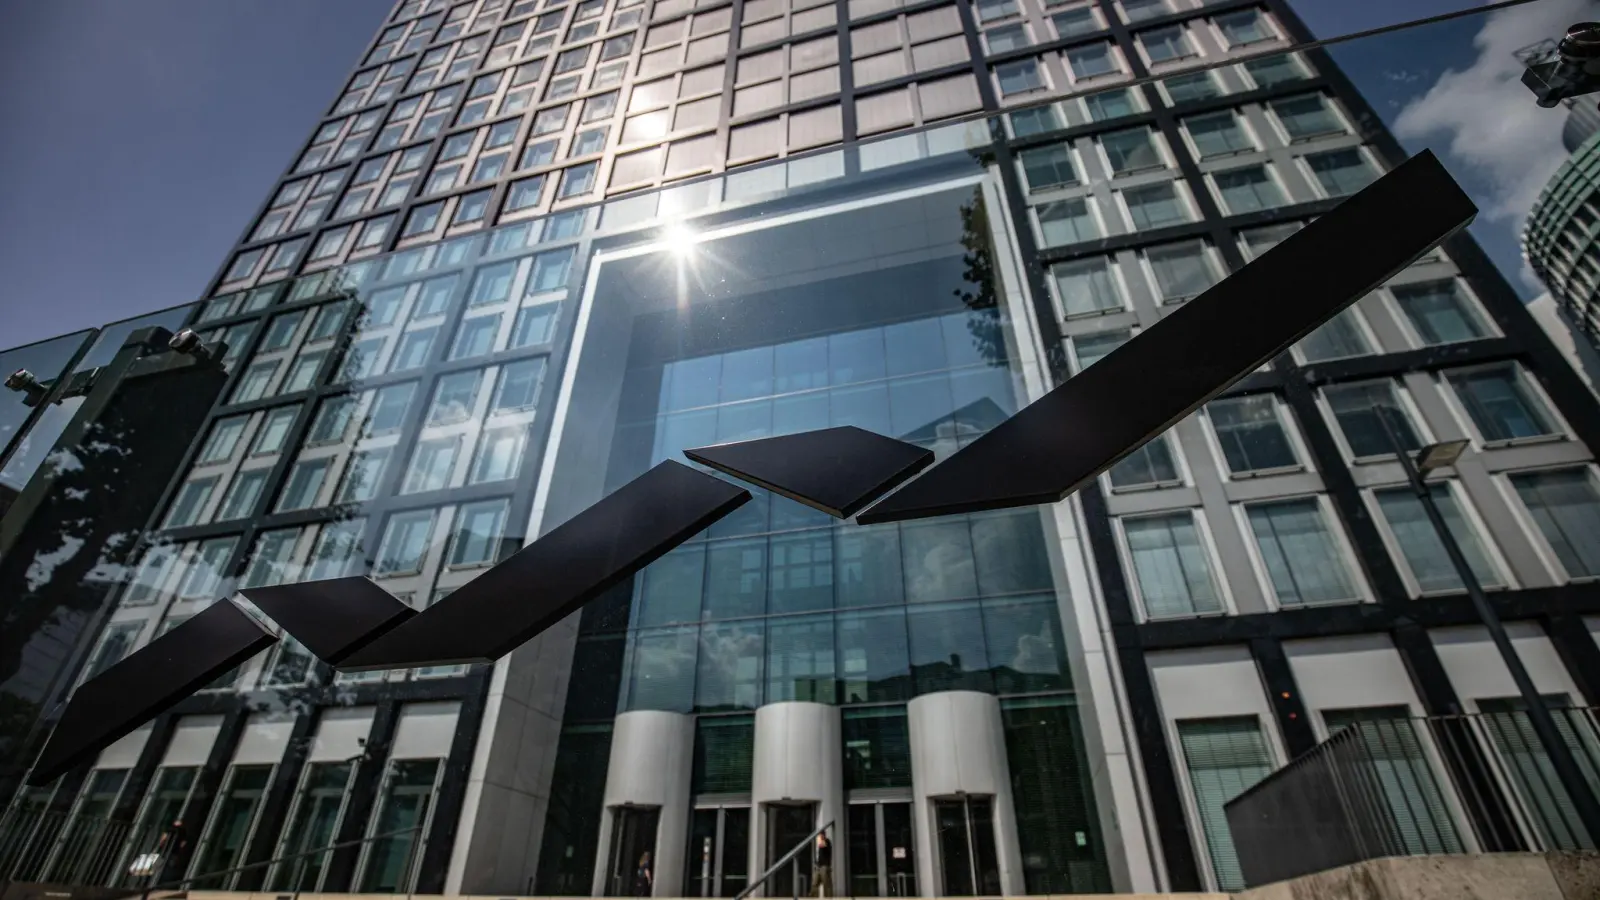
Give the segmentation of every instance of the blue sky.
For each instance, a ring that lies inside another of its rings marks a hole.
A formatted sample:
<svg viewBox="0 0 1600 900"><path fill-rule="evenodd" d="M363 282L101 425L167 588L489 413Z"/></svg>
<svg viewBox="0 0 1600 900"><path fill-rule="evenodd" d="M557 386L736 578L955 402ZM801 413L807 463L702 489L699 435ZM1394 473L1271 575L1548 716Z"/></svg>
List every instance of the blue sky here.
<svg viewBox="0 0 1600 900"><path fill-rule="evenodd" d="M0 0L0 272L0 348L17 345L196 299L322 111L331 103L363 47L392 5L390 0ZM1509 60L1493 61L1508 42L1600 13L1600 0L1541 0L1500 15L1498 28L1485 16L1341 47L1335 55L1410 149L1433 146L1489 213L1475 226L1491 253L1517 283L1516 204L1526 195L1526 182L1551 162L1550 135L1559 135L1559 113L1526 119L1530 104L1503 83ZM1325 38L1480 5L1462 0L1300 0L1294 5L1315 35ZM1512 126L1533 133L1527 142L1511 133Z"/></svg>

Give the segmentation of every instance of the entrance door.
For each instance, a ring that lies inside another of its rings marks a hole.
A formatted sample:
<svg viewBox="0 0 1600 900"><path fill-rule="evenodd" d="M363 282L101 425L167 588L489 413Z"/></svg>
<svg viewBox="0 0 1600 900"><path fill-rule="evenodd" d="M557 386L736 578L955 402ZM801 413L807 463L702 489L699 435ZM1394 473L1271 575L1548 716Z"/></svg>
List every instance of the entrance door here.
<svg viewBox="0 0 1600 900"><path fill-rule="evenodd" d="M686 856L685 897L734 897L748 882L749 822L750 811L748 807L707 807L694 810L691 821L688 852Z"/></svg>
<svg viewBox="0 0 1600 900"><path fill-rule="evenodd" d="M811 835L817 828L815 803L785 805L769 804L765 806L767 825L766 865L770 866ZM807 893L812 859L808 851L802 851L795 863L784 865L765 885L765 895L769 897L790 897ZM794 879L798 869L800 880L798 885Z"/></svg>
<svg viewBox="0 0 1600 900"><path fill-rule="evenodd" d="M659 807L617 807L612 809L613 823L607 895L616 897L629 896L647 896L654 893L643 884L638 876L642 864L647 864L653 877L655 869L654 851L659 815ZM647 861L645 854L651 854Z"/></svg>
<svg viewBox="0 0 1600 900"><path fill-rule="evenodd" d="M940 872L943 882L942 896L1000 895L1000 884L997 854L994 843L992 797L965 797L935 801L936 846L939 853Z"/></svg>
<svg viewBox="0 0 1600 900"><path fill-rule="evenodd" d="M848 814L849 882L851 895L861 897L908 897L917 896L911 806L906 802L870 802L851 804Z"/></svg>

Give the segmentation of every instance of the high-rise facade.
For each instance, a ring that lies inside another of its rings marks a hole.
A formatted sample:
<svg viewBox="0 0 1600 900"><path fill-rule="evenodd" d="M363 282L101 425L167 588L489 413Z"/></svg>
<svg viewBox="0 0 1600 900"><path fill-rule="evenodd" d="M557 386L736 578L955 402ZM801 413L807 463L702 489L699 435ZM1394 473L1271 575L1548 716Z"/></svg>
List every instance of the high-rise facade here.
<svg viewBox="0 0 1600 900"><path fill-rule="evenodd" d="M9 564L44 605L94 582L66 638L46 615L4 648L46 675L7 675L7 691L46 717L64 691L236 588L361 573L422 608L650 467L709 443L851 423L949 454L1396 165L1405 154L1336 67L1281 0L653 0L401 2L199 303L149 321L225 343L224 378L163 395L202 414L179 431L188 443L133 531L39 542ZM8 828L52 810L67 824L34 828L9 861L33 880L129 880L155 828L187 822L181 847L161 853L168 880L294 857L206 880L220 890L732 896L818 826L833 824L836 890L862 896L1016 895L1240 886L1222 803L1348 721L1497 712L1515 693L1393 453L1456 437L1472 444L1433 492L1543 691L1579 705L1600 702L1599 408L1470 237L1459 235L1065 502L1045 508L858 528L766 494L498 663L339 676L286 640L50 787L19 792ZM1421 731L1397 750L1420 796L1453 823L1424 849L1482 848L1477 815ZM46 403L0 420L17 489L59 472L73 408ZM104 353L79 337L4 354L63 386ZM131 831L88 864L73 850L85 810ZM32 716L17 731L13 784L39 734ZM37 504L20 499L4 525L26 530ZM91 545L115 564L61 566ZM95 339L115 351L131 325Z"/></svg>

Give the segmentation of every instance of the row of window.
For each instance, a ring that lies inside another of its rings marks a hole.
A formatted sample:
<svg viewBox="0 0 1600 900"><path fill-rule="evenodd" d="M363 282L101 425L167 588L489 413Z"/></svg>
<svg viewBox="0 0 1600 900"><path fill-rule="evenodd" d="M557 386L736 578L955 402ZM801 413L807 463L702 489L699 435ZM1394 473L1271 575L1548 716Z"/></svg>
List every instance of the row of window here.
<svg viewBox="0 0 1600 900"><path fill-rule="evenodd" d="M1131 70L1119 49L1110 41L1071 46L1060 54L1073 85L1116 75L1127 75ZM1159 66L1200 56L1199 43L1190 39L1191 23L1180 23L1134 35L1145 64ZM1254 10L1243 10L1214 18L1209 25L1219 47L1234 49L1281 37L1265 16ZM1048 71L1036 57L995 65L996 78L1003 98L1051 89ZM985 30L984 37L990 54L1021 50L1033 45L1033 31L1029 23L1014 23ZM1059 37L1069 37L1096 31L1093 11L1087 8L1055 14L1048 20ZM1268 82L1281 80L1282 64L1263 60L1244 64L1244 71L1253 76L1260 72ZM1168 93L1171 102L1180 102L1181 94ZM1258 80L1256 86L1267 86Z"/></svg>
<svg viewBox="0 0 1600 900"><path fill-rule="evenodd" d="M1361 602L1371 599L1347 542L1325 497L1308 496L1239 504L1236 509L1240 531L1249 536L1251 553L1259 578L1276 608ZM1232 608L1203 511L1187 509L1116 518L1117 541L1144 617L1151 619L1227 614ZM1505 482L1566 579L1600 578L1600 552L1589 537L1600 524L1600 483L1588 467L1510 474ZM1416 594L1461 591L1461 581L1415 495L1406 486L1372 490L1371 497L1390 547ZM1466 499L1447 482L1431 486L1432 495L1478 580L1487 588L1506 587L1510 579Z"/></svg>
<svg viewBox="0 0 1600 900"><path fill-rule="evenodd" d="M156 770L130 830L107 829L106 821L122 799L129 772L125 769L94 769L75 797L55 798L56 789L35 789L18 798L19 813L0 834L28 877L136 888L166 856L167 829L184 815L200 779L199 766L166 766ZM360 846L354 888L363 892L400 893L413 889L425 833L443 767L442 759L394 759L386 766L365 834L374 839ZM216 890L237 890L243 873L229 871L243 864L276 771L276 764L235 764L228 769L209 811L204 811L187 876L228 873L196 882L200 887ZM336 844L356 772L355 761L309 763L303 772L275 847L274 857L289 857ZM320 891L334 855L329 851L270 866L264 876L267 890ZM64 804L70 815L65 826L36 828L40 815L56 804ZM182 877L185 873L167 871L167 877Z"/></svg>
<svg viewBox="0 0 1600 900"><path fill-rule="evenodd" d="M1154 170L1174 168L1175 162L1170 150L1153 128L1143 126L1099 133L1090 138L1021 150L1018 156L1029 191L1038 192L1076 186L1092 180L1080 164L1087 154L1092 154L1096 170L1114 178ZM1322 94L1306 94L1266 103L1283 144L1347 134L1349 125ZM1207 160L1255 151L1262 148L1253 131L1234 109L1184 118L1181 122L1192 152L1198 159ZM1112 118L1133 113L1126 90L1093 95L1090 99L1101 117ZM1241 177L1235 174L1246 170L1218 170L1211 173L1225 199L1232 199L1231 191L1255 186L1258 193L1270 179ZM1338 167L1320 161L1310 165L1324 187L1336 196L1351 192L1342 184L1322 180L1321 171ZM1229 211L1246 212L1283 204L1281 191L1274 200L1269 194ZM1364 162L1366 157L1354 147L1343 151ZM1326 153L1315 157L1320 160L1331 158ZM1265 164L1256 164L1255 170L1265 170Z"/></svg>

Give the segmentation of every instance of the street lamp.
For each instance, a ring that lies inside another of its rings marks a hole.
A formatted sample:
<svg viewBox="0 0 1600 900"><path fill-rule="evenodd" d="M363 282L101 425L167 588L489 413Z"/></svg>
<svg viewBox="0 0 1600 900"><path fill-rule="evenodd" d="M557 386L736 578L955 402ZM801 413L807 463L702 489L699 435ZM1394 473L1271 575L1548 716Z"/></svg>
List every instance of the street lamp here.
<svg viewBox="0 0 1600 900"><path fill-rule="evenodd" d="M1481 622L1487 629L1515 683L1526 708L1532 726L1590 839L1600 839L1600 804L1557 727L1553 715L1541 698L1509 638L1497 613L1486 597L1462 550L1451 532L1424 479L1432 471L1454 465L1468 445L1466 439L1438 442L1421 448L1414 459L1400 444L1390 420L1393 409L1381 402L1376 408L1377 417L1400 462L1410 488L1417 498L1465 589Z"/></svg>

